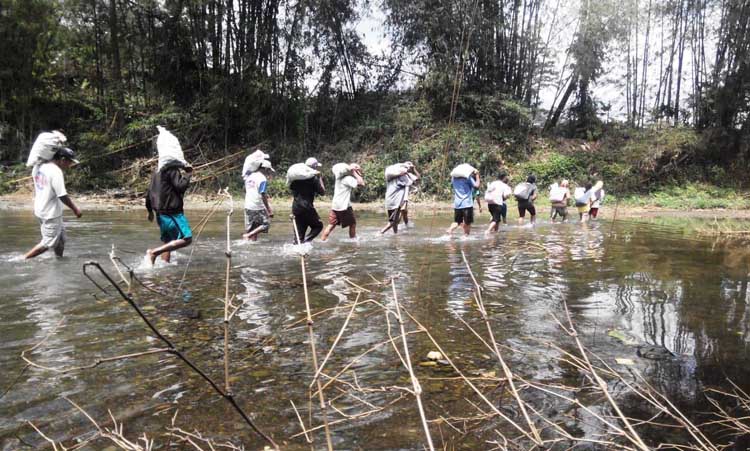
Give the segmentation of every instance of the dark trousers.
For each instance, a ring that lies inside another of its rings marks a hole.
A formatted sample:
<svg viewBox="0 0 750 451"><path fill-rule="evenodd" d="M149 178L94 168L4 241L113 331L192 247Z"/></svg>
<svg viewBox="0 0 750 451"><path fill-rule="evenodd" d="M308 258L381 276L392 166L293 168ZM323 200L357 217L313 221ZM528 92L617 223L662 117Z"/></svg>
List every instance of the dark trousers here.
<svg viewBox="0 0 750 451"><path fill-rule="evenodd" d="M309 209L295 209L293 212L295 218L295 222L298 233L303 242L310 242L320 234L323 228L323 224L317 212L314 208ZM306 235L308 227L311 231ZM297 243L297 239L295 235L294 242Z"/></svg>

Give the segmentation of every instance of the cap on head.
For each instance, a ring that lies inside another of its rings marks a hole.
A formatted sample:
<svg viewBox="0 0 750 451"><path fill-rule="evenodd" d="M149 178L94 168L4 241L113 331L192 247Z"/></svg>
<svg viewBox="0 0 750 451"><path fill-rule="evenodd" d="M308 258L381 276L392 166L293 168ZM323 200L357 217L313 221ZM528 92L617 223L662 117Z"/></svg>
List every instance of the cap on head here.
<svg viewBox="0 0 750 451"><path fill-rule="evenodd" d="M63 159L68 160L75 164L79 164L79 161L75 157L75 153L71 148L62 147L57 150L55 154L54 159Z"/></svg>
<svg viewBox="0 0 750 451"><path fill-rule="evenodd" d="M275 172L270 161L268 160L263 160L261 164L261 168L266 169L272 172Z"/></svg>
<svg viewBox="0 0 750 451"><path fill-rule="evenodd" d="M315 157L310 157L305 161L305 165L311 168L316 169L320 168L322 166Z"/></svg>
<svg viewBox="0 0 750 451"><path fill-rule="evenodd" d="M561 187L568 187L569 185L569 181L567 179L563 179L560 184Z"/></svg>
<svg viewBox="0 0 750 451"><path fill-rule="evenodd" d="M415 167L413 163L411 161L407 161L403 164L408 168L411 169Z"/></svg>
<svg viewBox="0 0 750 451"><path fill-rule="evenodd" d="M361 170L361 166L356 163L352 163L349 165L350 169L351 170Z"/></svg>

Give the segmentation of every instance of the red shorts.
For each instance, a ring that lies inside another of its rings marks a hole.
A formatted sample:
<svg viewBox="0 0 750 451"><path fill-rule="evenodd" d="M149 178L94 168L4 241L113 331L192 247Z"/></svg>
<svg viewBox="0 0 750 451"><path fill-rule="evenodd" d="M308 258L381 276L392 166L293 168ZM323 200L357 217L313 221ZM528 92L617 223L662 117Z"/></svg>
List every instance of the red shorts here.
<svg viewBox="0 0 750 451"><path fill-rule="evenodd" d="M356 225L356 219L353 212L353 210L350 206L348 209L343 211L339 211L331 210L329 214L328 220L330 225L334 226L339 225L343 228L346 228L353 225Z"/></svg>
<svg viewBox="0 0 750 451"><path fill-rule="evenodd" d="M599 208L591 208L589 211L589 216L593 217L591 218L595 218L597 217Z"/></svg>

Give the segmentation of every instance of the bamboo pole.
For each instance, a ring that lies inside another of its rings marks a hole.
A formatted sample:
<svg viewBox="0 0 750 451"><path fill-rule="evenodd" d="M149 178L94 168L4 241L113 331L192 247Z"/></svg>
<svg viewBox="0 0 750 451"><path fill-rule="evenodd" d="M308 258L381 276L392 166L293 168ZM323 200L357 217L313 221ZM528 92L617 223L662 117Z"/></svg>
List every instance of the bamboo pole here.
<svg viewBox="0 0 750 451"><path fill-rule="evenodd" d="M231 228L231 217L234 211L232 195L229 193L228 188L225 188L222 194L228 198L229 202L229 209L226 216L226 251L225 249L226 263L225 292L224 313L224 363L225 393L231 393L229 370L229 333L230 311L231 299L229 294L230 272L232 259L230 230Z"/></svg>
<svg viewBox="0 0 750 451"><path fill-rule="evenodd" d="M306 273L306 259L304 253L300 253L300 260L303 283L303 287L307 319L307 327L314 369L314 374L318 374L318 364L313 325L314 324L311 313ZM328 421L327 410L324 393L322 389L320 378L316 379L318 397L325 433L328 451L333 451L333 447L329 425ZM293 214L291 220L297 241L301 247L301 242L302 244Z"/></svg>
<svg viewBox="0 0 750 451"><path fill-rule="evenodd" d="M422 390L421 386L414 372L410 357L406 333L395 286L395 278L391 278L391 286L395 304L397 317L401 334L401 340L403 344L405 363L410 376L421 420L428 446L430 451L434 451L434 447L424 409L421 398Z"/></svg>

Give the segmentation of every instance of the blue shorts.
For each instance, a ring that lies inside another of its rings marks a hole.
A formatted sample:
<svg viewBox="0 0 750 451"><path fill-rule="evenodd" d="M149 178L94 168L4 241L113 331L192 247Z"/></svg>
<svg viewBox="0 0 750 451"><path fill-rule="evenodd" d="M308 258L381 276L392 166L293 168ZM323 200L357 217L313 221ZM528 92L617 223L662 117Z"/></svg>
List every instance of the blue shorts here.
<svg viewBox="0 0 750 451"><path fill-rule="evenodd" d="M192 238L192 232L189 224L183 213L173 215L161 214L157 215L157 222L160 228L162 242L167 243L175 240Z"/></svg>

